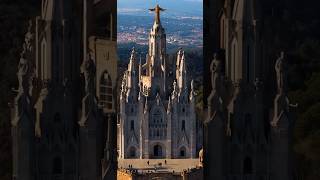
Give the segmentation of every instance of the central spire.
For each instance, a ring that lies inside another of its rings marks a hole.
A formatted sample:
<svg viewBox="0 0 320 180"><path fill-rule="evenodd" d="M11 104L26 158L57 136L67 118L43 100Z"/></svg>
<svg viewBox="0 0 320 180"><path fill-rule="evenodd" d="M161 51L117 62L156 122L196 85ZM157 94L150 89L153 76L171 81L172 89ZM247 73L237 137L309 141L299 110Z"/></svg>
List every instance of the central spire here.
<svg viewBox="0 0 320 180"><path fill-rule="evenodd" d="M148 10L156 12L155 13L155 21L158 25L160 22L160 11L164 11L166 10L162 8L157 4L155 8L151 9Z"/></svg>

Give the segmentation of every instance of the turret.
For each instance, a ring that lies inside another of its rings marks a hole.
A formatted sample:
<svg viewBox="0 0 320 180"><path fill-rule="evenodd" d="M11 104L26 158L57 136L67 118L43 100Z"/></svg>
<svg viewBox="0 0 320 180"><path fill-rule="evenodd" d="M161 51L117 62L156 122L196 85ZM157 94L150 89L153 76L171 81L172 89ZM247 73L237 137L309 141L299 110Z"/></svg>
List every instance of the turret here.
<svg viewBox="0 0 320 180"><path fill-rule="evenodd" d="M295 109L298 105L294 105L290 103L287 93L287 85L288 87L287 78L287 72L286 68L287 60L283 51L280 56L276 61L275 67L277 82L278 92L274 100L274 109L272 121L270 122L271 126L271 155L272 165L271 169L273 172L272 179L279 180L281 179L286 180L293 179L293 171L291 158L292 154L292 141L290 137L292 137L292 131L294 124L293 114Z"/></svg>
<svg viewBox="0 0 320 180"><path fill-rule="evenodd" d="M177 78L178 84L178 85L180 92L185 90L187 87L187 74L185 60L185 55L183 50L182 55L180 61L179 70L179 74Z"/></svg>
<svg viewBox="0 0 320 180"><path fill-rule="evenodd" d="M128 66L127 73L127 87L129 88L133 88L136 84L137 83L136 78L136 67L135 69L136 54L135 50L133 47L131 54Z"/></svg>
<svg viewBox="0 0 320 180"><path fill-rule="evenodd" d="M177 54L176 67L176 78L179 77L179 70L180 68L179 69L180 65L181 61L180 63L182 56L183 52L181 48L180 48Z"/></svg>
<svg viewBox="0 0 320 180"><path fill-rule="evenodd" d="M155 13L155 18L153 26L150 32L149 47L151 47L149 50L149 55L151 56L153 55L158 56L160 55L162 50L167 48L165 46L166 43L165 38L166 36L165 31L161 24L160 17L160 12L166 10L157 5L155 8L151 9L148 10L156 12Z"/></svg>
<svg viewBox="0 0 320 180"><path fill-rule="evenodd" d="M178 87L179 91L178 95L179 99L179 101L184 102L186 103L188 98L188 94L187 77L187 73L185 59L185 55L183 51L182 54L180 62L179 70L179 74L177 78Z"/></svg>
<svg viewBox="0 0 320 180"><path fill-rule="evenodd" d="M133 101L133 102L137 100L137 83L138 83L136 71L136 53L134 48L133 47L131 54L130 60L127 71L127 78L126 76L127 84L126 82L127 88L127 101Z"/></svg>

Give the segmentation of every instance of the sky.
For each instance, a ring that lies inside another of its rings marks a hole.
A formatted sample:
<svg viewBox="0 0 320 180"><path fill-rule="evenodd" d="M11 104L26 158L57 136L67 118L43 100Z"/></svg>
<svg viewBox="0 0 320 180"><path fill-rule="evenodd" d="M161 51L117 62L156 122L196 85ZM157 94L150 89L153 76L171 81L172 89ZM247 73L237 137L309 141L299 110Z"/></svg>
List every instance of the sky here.
<svg viewBox="0 0 320 180"><path fill-rule="evenodd" d="M118 0L118 13L123 14L130 14L149 15L148 9L151 8L155 7L156 4L158 4L163 8L168 10L162 14L165 16L193 16L202 17L203 11L203 1L201 0Z"/></svg>

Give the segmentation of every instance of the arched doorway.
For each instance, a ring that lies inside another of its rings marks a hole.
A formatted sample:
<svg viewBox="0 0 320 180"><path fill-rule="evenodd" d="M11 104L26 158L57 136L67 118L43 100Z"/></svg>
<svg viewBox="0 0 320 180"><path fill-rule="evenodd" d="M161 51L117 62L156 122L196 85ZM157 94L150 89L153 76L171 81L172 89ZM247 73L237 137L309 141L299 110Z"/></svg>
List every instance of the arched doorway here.
<svg viewBox="0 0 320 180"><path fill-rule="evenodd" d="M185 158L186 156L186 148L185 147L181 147L180 150L180 156L181 158Z"/></svg>
<svg viewBox="0 0 320 180"><path fill-rule="evenodd" d="M153 154L155 158L162 158L163 154L163 152L161 151L163 151L161 146L159 145L155 145L153 149Z"/></svg>

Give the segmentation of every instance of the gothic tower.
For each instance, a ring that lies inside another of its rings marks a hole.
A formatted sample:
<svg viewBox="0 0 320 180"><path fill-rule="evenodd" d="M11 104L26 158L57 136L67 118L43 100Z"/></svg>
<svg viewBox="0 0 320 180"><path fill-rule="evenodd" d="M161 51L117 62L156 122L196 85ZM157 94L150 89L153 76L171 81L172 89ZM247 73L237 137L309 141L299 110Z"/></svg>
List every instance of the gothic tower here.
<svg viewBox="0 0 320 180"><path fill-rule="evenodd" d="M42 2L42 15L36 20L40 26L36 35L39 43L36 47L39 53L36 62L36 72L37 80L43 84L39 97L35 105L36 113L35 135L37 139L36 148L36 179L50 179L54 177L72 179L76 179L78 174L77 164L78 148L78 139L76 135L77 107L78 107L77 100L79 94L75 93L79 82L79 71L77 67L79 67L80 51L80 45L79 31L77 27L79 20L75 18L76 8L71 1L58 1L46 0Z"/></svg>
<svg viewBox="0 0 320 180"><path fill-rule="evenodd" d="M149 36L149 50L147 56L147 61L145 65L146 67L146 75L145 77L149 79L150 83L143 83L146 81L142 81L143 85L143 88L151 88L151 93L153 96L157 94L155 93L160 93L161 96L164 95L166 88L166 74L165 69L167 56L166 51L166 36L165 29L162 27L160 19L160 12L165 10L157 5L154 9L150 9L150 10L155 12L155 16L154 23L150 31Z"/></svg>

